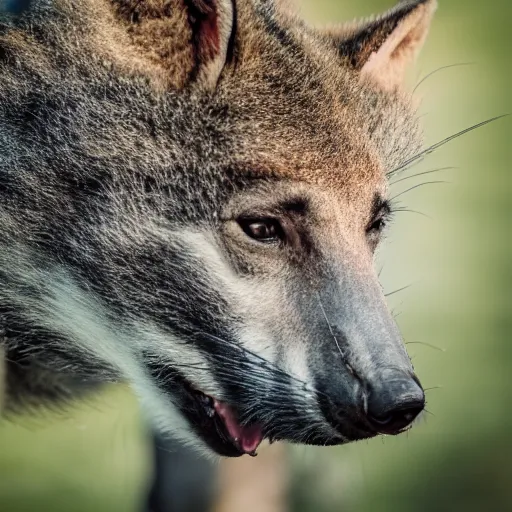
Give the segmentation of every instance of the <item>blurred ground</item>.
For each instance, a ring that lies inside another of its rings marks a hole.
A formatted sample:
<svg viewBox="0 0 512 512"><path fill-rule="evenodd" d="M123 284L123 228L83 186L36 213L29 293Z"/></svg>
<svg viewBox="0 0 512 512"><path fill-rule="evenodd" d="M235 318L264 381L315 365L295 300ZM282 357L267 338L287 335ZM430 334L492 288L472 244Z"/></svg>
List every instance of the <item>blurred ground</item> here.
<svg viewBox="0 0 512 512"><path fill-rule="evenodd" d="M512 372L511 257L511 119L505 119L456 140L410 171L409 175L451 165L458 169L408 180L392 188L395 194L420 182L442 179L453 183L421 187L402 196L404 205L429 217L409 212L398 212L388 241L379 257L384 287L388 292L412 283L409 289L389 297L423 383L428 390L428 415L407 437L378 439L346 447L323 449L296 447L290 453L292 476L289 511L298 512L392 512L512 510L512 490L508 481L512 470L509 435L512 425L509 376ZM110 390L93 405L85 404L58 416L35 417L0 426L0 512L42 511L125 512L139 510L149 471L149 448L133 398L122 388ZM512 4L509 0L443 0L430 37L412 82L442 66L463 63L473 64L439 71L420 86L427 142L432 143L493 115L512 112L511 30ZM302 0L303 12L311 21L334 22L385 10L392 0ZM254 510L264 512L253 502ZM416 342L434 345L440 350Z"/></svg>
<svg viewBox="0 0 512 512"><path fill-rule="evenodd" d="M150 451L143 433L135 400L124 387L114 388L92 401L63 412L43 414L39 411L12 423L0 422L0 512L126 512L142 510L142 503L150 466Z"/></svg>

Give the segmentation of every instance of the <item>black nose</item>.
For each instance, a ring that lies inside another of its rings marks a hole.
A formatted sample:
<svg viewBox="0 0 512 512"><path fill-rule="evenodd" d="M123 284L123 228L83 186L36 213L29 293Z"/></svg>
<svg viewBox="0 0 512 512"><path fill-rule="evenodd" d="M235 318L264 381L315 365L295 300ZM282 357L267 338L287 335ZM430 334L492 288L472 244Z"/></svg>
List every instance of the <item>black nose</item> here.
<svg viewBox="0 0 512 512"><path fill-rule="evenodd" d="M378 433L387 434L398 434L411 424L418 415L424 409L425 403L425 398L424 393L417 380L407 376L397 378L387 379L371 388L368 397L368 407L367 418L371 425Z"/></svg>

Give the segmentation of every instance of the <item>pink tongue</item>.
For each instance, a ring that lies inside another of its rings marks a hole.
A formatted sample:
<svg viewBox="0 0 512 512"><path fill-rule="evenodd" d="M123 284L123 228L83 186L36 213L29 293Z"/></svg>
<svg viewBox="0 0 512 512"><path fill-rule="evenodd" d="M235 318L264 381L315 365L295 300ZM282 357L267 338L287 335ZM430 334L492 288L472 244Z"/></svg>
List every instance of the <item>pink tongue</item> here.
<svg viewBox="0 0 512 512"><path fill-rule="evenodd" d="M232 437L244 453L252 454L258 447L262 440L262 434L261 427L257 425L243 427L238 423L238 419L230 406L219 401L215 400L214 405L216 411L223 420L230 436Z"/></svg>

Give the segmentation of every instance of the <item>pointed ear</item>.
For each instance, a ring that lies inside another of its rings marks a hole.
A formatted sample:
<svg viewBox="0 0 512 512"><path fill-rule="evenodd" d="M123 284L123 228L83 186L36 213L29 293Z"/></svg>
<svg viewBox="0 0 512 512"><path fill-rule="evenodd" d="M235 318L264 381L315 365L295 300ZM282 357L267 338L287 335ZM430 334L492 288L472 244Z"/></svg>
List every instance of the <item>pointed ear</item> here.
<svg viewBox="0 0 512 512"><path fill-rule="evenodd" d="M192 78L203 87L214 88L225 65L234 25L234 8L232 0L188 0L189 20L191 24L195 57L195 65Z"/></svg>
<svg viewBox="0 0 512 512"><path fill-rule="evenodd" d="M116 17L124 26L139 56L147 61L148 71L157 68L159 77L164 77L165 82L178 87L189 85L205 90L214 89L226 62L234 25L234 13L233 0L111 0L114 6Z"/></svg>
<svg viewBox="0 0 512 512"><path fill-rule="evenodd" d="M404 2L384 15L374 20L360 24L346 26L341 28L337 35L339 51L343 57L352 67L361 72L362 76L368 76L379 84L383 89L392 90L402 85L408 66L413 63L426 38L437 4L436 0L414 0Z"/></svg>

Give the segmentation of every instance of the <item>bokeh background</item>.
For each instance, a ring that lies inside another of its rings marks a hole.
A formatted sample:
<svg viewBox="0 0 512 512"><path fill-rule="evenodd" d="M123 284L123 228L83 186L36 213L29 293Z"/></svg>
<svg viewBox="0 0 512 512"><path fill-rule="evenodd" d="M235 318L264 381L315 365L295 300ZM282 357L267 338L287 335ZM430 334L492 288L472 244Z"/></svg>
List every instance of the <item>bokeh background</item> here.
<svg viewBox="0 0 512 512"><path fill-rule="evenodd" d="M399 197L412 212L398 212L389 237L378 258L382 281L387 292L413 284L407 289L389 296L417 371L427 391L428 412L408 435L380 438L339 448L294 447L263 450L260 472L243 461L232 461L221 468L218 497L210 509L218 511L299 512L410 512L437 511L468 512L512 510L512 406L512 324L511 202L512 194L512 118L506 118L455 140L409 171L409 175L449 166L458 168L419 176L393 186L394 194L426 181L441 180L449 182L422 186ZM152 453L150 441L134 399L125 387L113 387L93 401L77 405L68 411L21 418L14 423L0 423L0 511L115 512L141 511L151 477ZM464 64L438 71L419 86L427 143L432 143L489 117L512 112L512 2L508 0L442 0L429 40L417 64L412 83L440 67ZM304 17L317 23L330 23L368 15L390 8L393 0L301 0Z"/></svg>

